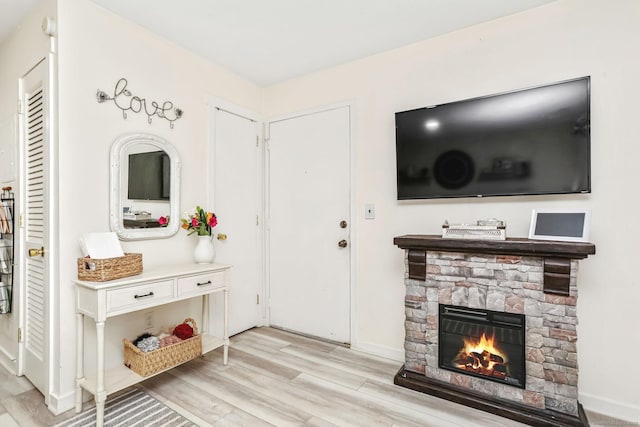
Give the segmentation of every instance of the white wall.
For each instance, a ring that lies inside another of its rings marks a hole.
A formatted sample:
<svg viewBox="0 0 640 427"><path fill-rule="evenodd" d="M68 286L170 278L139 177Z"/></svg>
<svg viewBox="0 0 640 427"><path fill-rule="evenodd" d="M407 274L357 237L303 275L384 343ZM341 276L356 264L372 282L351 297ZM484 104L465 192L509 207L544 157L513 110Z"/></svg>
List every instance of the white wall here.
<svg viewBox="0 0 640 427"><path fill-rule="evenodd" d="M264 112L270 117L347 100L353 102L355 117L356 207L356 332L354 347L402 357L404 332L403 254L392 242L394 236L410 233L439 234L442 221L463 222L492 217L505 219L510 237L527 237L531 208L568 206L593 209L592 238L598 254L580 263L578 316L580 320L579 332L580 399L587 408L635 421L640 420L640 368L627 357L640 351L635 316L640 295L634 265L640 233L634 226L637 210L637 159L640 153L635 126L638 113L640 58L632 47L640 41L640 1L622 0L607 3L598 0L562 0L539 8L313 74L265 89ZM592 76L592 194L400 202L396 201L394 112L559 81L586 75ZM364 220L364 203L376 203L376 220Z"/></svg>
<svg viewBox="0 0 640 427"><path fill-rule="evenodd" d="M260 105L259 88L216 65L212 64L85 0L59 0L59 143L60 267L59 290L60 317L58 369L55 375L60 386L54 391L62 409L71 402L75 372L75 321L72 279L76 278L75 261L79 254L78 238L85 232L109 230L109 150L115 138L127 132L149 132L165 138L177 148L183 164L180 212L208 204L207 149L208 135L206 101L208 97L215 96L251 110L258 110ZM133 94L160 103L168 100L184 110L184 115L171 130L167 121L155 118L149 125L145 114L130 114L126 120L112 103L97 104L95 95L98 88L112 94L114 85L121 77L125 77ZM181 231L170 239L123 242L124 251L142 252L144 267L149 268L166 263L190 262L196 241ZM115 355L122 352L121 338L134 338L139 330L133 324L142 324L141 319L134 317L111 320L106 334L111 346L106 350ZM168 317L178 317L193 308L179 306L171 313L163 313L162 309L154 309L158 325L168 322ZM122 356L110 358L117 362Z"/></svg>
<svg viewBox="0 0 640 427"><path fill-rule="evenodd" d="M0 124L15 121L17 112L17 102L19 98L18 85L19 78L25 74L42 59L46 57L49 50L49 38L42 33L41 28L42 18L46 16L56 18L56 2L52 0L45 0L24 19L19 28L5 41L0 46ZM0 362L6 365L8 369L15 371L17 367L18 344L17 339L18 323L18 302L20 298L19 286L20 272L17 266L14 270L14 289L12 314L0 315ZM17 197L19 189L17 180L18 166L17 162L18 142L18 131L17 125L14 134L15 140L10 142L14 145L14 152L16 156L16 178L8 182L2 182L2 187L11 186ZM15 238L16 247L14 253L15 263L21 251L19 244L19 229L16 229ZM21 207L16 203L16 212ZM1 141L4 145L10 141Z"/></svg>

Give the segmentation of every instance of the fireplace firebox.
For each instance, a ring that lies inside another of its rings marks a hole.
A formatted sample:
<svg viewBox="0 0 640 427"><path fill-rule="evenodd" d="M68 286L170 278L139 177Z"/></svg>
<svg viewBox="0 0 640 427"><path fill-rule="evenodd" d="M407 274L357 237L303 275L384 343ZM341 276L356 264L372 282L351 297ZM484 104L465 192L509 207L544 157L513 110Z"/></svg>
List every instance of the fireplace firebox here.
<svg viewBox="0 0 640 427"><path fill-rule="evenodd" d="M445 369L525 389L525 315L439 304L439 343L438 347L439 367Z"/></svg>

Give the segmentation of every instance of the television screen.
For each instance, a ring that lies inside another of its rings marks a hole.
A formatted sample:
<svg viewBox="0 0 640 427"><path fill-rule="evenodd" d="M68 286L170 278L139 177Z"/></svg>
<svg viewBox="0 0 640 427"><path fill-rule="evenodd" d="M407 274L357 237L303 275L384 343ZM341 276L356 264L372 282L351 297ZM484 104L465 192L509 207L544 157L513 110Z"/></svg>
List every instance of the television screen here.
<svg viewBox="0 0 640 427"><path fill-rule="evenodd" d="M133 200L170 200L170 160L167 154L163 151L152 152L138 153L129 155L128 179L128 199Z"/></svg>
<svg viewBox="0 0 640 427"><path fill-rule="evenodd" d="M399 200L410 199L577 193L590 193L590 77L585 77L550 85L400 112L395 114L396 130L397 195Z"/></svg>

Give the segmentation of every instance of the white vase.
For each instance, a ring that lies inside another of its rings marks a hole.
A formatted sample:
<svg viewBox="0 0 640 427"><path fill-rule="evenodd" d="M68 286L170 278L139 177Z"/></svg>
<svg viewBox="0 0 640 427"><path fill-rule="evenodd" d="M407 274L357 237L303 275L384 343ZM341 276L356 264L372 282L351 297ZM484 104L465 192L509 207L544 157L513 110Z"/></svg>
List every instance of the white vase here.
<svg viewBox="0 0 640 427"><path fill-rule="evenodd" d="M215 250L211 236L206 235L204 236L197 236L197 244L194 250L194 261L199 264L213 263L215 258Z"/></svg>

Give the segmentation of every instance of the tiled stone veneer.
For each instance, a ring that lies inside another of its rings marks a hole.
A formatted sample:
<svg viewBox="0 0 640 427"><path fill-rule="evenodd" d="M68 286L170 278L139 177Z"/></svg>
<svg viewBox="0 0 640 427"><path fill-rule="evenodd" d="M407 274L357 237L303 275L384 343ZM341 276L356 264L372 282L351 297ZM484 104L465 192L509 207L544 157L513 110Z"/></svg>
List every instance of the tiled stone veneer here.
<svg viewBox="0 0 640 427"><path fill-rule="evenodd" d="M427 251L426 281L410 279L405 272L406 295L405 300L405 369L423 374L427 377L537 408L554 410L576 416L578 412L578 383L576 315L577 290L576 283L578 260L571 260L569 296L560 296L543 293L543 258L534 257ZM443 304L521 314L526 315L525 346L526 370L525 389L515 387L438 368L438 304ZM408 252L404 251L406 264Z"/></svg>

